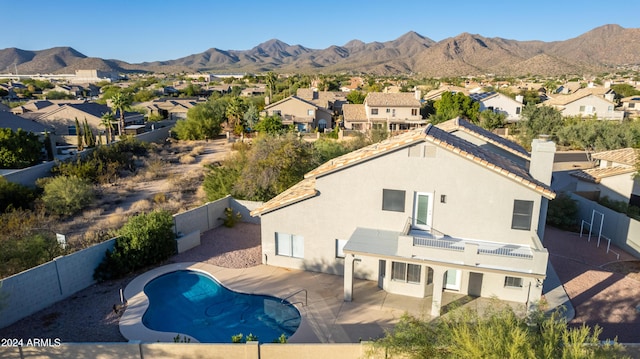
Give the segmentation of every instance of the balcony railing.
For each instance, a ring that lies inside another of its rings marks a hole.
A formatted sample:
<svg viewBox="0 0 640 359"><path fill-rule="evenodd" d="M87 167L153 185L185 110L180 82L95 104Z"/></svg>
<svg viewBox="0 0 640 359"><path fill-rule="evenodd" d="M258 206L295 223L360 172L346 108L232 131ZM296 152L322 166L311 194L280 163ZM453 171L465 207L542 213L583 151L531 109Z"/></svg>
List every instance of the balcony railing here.
<svg viewBox="0 0 640 359"><path fill-rule="evenodd" d="M431 238L418 237L414 236L413 239L413 246L419 246L445 249L457 251L464 251L464 242L458 242L454 241Z"/></svg>
<svg viewBox="0 0 640 359"><path fill-rule="evenodd" d="M432 228L428 230L417 229L412 226L412 218L409 218L404 227L403 233L413 238L413 246L435 248L456 251L464 251L467 243L477 245L477 254L482 255L489 255L513 257L525 259L533 259L533 250L529 247L504 243L454 238L448 236Z"/></svg>

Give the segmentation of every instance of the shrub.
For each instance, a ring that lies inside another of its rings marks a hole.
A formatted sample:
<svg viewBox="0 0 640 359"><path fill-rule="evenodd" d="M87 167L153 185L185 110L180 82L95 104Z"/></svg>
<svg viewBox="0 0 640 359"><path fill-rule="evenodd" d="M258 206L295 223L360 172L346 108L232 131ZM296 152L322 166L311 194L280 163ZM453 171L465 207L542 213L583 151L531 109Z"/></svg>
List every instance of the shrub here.
<svg viewBox="0 0 640 359"><path fill-rule="evenodd" d="M234 227L237 222L241 220L242 216L239 212L235 213L234 215L233 210L233 209L229 207L226 207L224 211L225 219L224 217L223 222L224 226L229 228Z"/></svg>
<svg viewBox="0 0 640 359"><path fill-rule="evenodd" d="M62 176L58 176L46 182L44 186L44 192L41 199L47 211L51 213L63 216L69 216L79 211L93 202L95 198L93 187L87 180L74 176L70 177Z"/></svg>
<svg viewBox="0 0 640 359"><path fill-rule="evenodd" d="M187 154L189 155L184 155L179 158L179 162L182 164L191 164L196 162L196 158L194 156Z"/></svg>
<svg viewBox="0 0 640 359"><path fill-rule="evenodd" d="M0 177L0 212L4 212L10 208L16 208L27 209L32 207L35 196L35 192L29 188L16 183L10 182L3 177Z"/></svg>
<svg viewBox="0 0 640 359"><path fill-rule="evenodd" d="M578 203L565 193L560 193L555 199L550 201L548 206L547 223L555 227L565 230L575 230L578 219Z"/></svg>
<svg viewBox="0 0 640 359"><path fill-rule="evenodd" d="M94 273L94 279L102 281L121 277L135 270L166 260L176 252L175 234L173 230L173 219L170 213L165 211L155 211L150 213L137 215L129 219L125 225L121 228L113 251L108 251L104 260L96 269Z"/></svg>

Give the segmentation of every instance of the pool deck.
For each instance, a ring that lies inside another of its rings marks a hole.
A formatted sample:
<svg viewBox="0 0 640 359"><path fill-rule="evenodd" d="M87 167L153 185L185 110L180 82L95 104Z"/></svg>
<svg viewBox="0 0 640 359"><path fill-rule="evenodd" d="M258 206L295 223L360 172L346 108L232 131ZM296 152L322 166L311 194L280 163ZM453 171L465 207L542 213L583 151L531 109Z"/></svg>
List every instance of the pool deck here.
<svg viewBox="0 0 640 359"><path fill-rule="evenodd" d="M289 339L289 343L352 343L381 337L386 329L390 329L405 312L428 319L428 311L431 307L431 298L415 298L390 294L378 288L375 282L355 279L353 302L343 302L343 280L341 276L281 268L264 265L240 269L225 268L205 263L175 263L153 269L137 277L129 283L124 292L127 303L127 308L120 320L120 330L123 336L131 341L150 342L172 342L178 333L159 332L148 329L142 324L141 319L148 305L148 300L143 291L144 286L152 279L167 272L184 269L196 270L210 274L229 289L250 294L262 294L285 298L296 292L302 291L287 299L296 305L302 316L301 326ZM463 296L451 293L443 293L443 308L450 304L458 302L461 306L479 308L490 305L490 301L480 298L467 302Z"/></svg>

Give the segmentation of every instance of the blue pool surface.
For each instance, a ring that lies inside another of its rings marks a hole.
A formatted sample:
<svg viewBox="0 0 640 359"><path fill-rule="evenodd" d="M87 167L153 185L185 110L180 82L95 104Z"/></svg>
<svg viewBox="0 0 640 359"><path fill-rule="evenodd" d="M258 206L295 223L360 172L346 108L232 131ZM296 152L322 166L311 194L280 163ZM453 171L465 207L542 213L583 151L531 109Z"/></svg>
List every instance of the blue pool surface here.
<svg viewBox="0 0 640 359"><path fill-rule="evenodd" d="M199 342L220 343L230 343L232 336L241 333L245 336L252 334L257 336L260 342L270 342L284 334L289 338L299 327L301 319L299 311L289 302L271 296L247 294L231 291L206 274L195 271L179 270L158 277L152 280L145 286L144 291L149 299L149 306L142 319L143 324L150 329L158 331L183 333L196 338Z"/></svg>

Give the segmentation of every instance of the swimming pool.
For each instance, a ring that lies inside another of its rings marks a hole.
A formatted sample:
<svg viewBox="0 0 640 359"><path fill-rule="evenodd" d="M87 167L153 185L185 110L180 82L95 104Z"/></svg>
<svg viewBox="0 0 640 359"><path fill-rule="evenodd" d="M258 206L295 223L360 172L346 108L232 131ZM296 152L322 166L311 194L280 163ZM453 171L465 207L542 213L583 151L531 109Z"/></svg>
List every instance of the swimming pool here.
<svg viewBox="0 0 640 359"><path fill-rule="evenodd" d="M201 342L220 343L230 343L232 336L241 333L246 336L250 334L256 335L260 342L270 342L284 334L288 338L296 331L300 324L301 318L298 309L288 302L272 296L247 294L231 291L206 274L189 270L178 270L160 276L147 283L143 289L149 300L149 305L141 321L149 329L165 332L174 332L186 334Z"/></svg>

